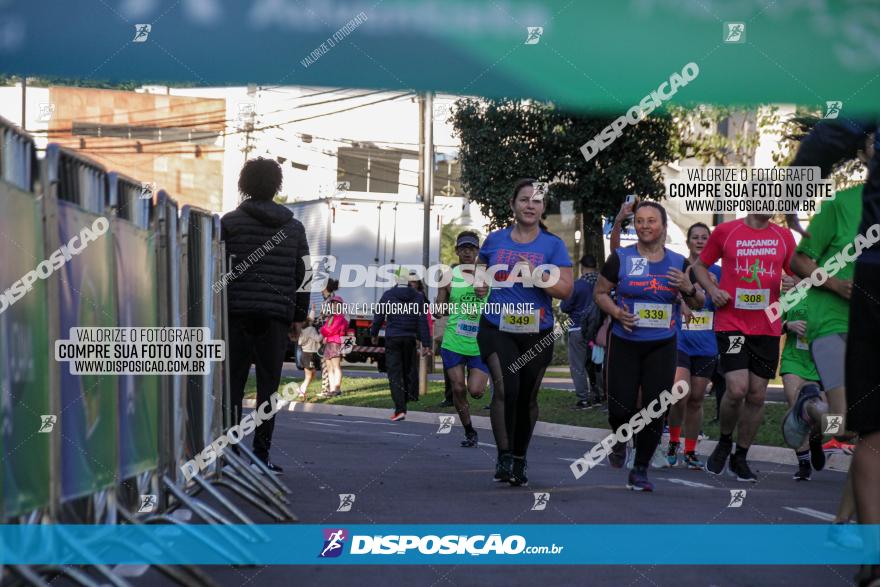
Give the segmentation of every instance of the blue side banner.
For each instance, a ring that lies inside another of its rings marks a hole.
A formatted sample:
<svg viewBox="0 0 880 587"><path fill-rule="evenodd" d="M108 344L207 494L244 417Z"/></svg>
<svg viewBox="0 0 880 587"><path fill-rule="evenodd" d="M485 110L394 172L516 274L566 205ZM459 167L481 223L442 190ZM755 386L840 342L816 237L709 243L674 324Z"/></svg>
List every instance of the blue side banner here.
<svg viewBox="0 0 880 587"><path fill-rule="evenodd" d="M848 526L860 548L843 549L828 543L830 525L437 525L400 525L313 525L213 526L8 525L0 526L0 564L225 564L296 565L337 564L411 564L618 565L655 565L680 564L680 540L690 545L688 564L706 565L735 564L775 565L880 564L880 526Z"/></svg>

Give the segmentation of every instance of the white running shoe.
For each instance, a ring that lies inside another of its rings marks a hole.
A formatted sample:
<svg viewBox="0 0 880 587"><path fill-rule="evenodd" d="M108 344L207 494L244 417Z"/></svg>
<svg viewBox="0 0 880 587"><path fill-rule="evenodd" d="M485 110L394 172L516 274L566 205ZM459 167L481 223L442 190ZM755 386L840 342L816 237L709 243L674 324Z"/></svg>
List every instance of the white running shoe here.
<svg viewBox="0 0 880 587"><path fill-rule="evenodd" d="M651 459L651 467L656 469L665 468L669 466L666 455L666 451L663 447L661 442L657 447Z"/></svg>

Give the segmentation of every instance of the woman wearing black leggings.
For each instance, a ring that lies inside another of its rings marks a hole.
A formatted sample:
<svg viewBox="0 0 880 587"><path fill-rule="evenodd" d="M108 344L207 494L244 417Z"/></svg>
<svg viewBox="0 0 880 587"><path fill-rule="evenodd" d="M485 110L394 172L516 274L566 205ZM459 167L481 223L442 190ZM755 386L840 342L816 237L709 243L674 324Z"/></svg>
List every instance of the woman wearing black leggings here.
<svg viewBox="0 0 880 587"><path fill-rule="evenodd" d="M538 415L537 395L544 373L552 358L554 336L553 327L552 298L564 299L570 295L573 287L572 264L564 242L545 228L540 220L545 208L542 192L535 192L532 179L523 179L515 185L510 201L514 222L507 227L491 233L484 242L479 254L479 263L487 265L492 287L480 323L477 339L482 359L489 368L494 386L490 415L498 453L495 481L506 481L515 486L527 484L526 467L526 453ZM489 284L482 283L479 269L475 278L474 291L480 298L490 291Z"/></svg>
<svg viewBox="0 0 880 587"><path fill-rule="evenodd" d="M616 432L643 408L649 408L649 423L633 438L636 450L633 470L629 474L627 488L639 491L653 491L653 486L647 478L647 467L661 438L663 427L663 414L656 415L657 404L652 405L664 390L671 390L674 382L677 353L676 343L677 325L680 319L679 302L682 296L689 306L698 309L703 307L703 293L693 286L682 270L684 257L664 247L667 221L665 209L653 202L642 202L635 208L635 225L638 236L637 244L613 251L603 267L594 292L595 301L613 320L606 354L609 423ZM626 460L626 444L617 442L609 456L609 463L616 468L622 468ZM617 302L609 296L612 289L616 290Z"/></svg>

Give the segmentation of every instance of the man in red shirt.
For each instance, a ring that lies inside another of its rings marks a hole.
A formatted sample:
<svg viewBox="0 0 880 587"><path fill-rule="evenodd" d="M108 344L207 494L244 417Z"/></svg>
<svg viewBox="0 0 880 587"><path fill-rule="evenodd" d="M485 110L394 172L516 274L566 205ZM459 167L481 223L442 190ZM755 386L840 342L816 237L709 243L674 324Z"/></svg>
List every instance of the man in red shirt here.
<svg viewBox="0 0 880 587"><path fill-rule="evenodd" d="M750 214L745 218L723 223L714 229L693 270L696 277L716 305L715 330L727 387L720 406L720 440L706 464L706 470L716 475L721 474L730 456L729 470L739 481L756 482L757 478L749 468L746 457L761 420L768 382L775 377L779 356L779 341L781 334L781 321L770 322L765 309L779 299L782 272L791 274L790 261L797 246L789 230L770 223L770 215ZM717 286L711 281L707 268L722 259L722 278ZM736 451L731 456L734 428L738 431Z"/></svg>

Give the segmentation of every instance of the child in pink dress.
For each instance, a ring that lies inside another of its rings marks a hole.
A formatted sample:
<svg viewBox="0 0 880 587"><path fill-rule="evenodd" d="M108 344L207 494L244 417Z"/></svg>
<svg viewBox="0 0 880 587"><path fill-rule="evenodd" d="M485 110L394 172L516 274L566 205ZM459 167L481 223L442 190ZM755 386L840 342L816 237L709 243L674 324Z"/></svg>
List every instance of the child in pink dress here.
<svg viewBox="0 0 880 587"><path fill-rule="evenodd" d="M329 397L341 395L342 372L341 367L343 340L348 329L348 321L342 310L342 298L333 295L328 302L331 316L319 330L325 342L323 357L328 370L330 386Z"/></svg>

